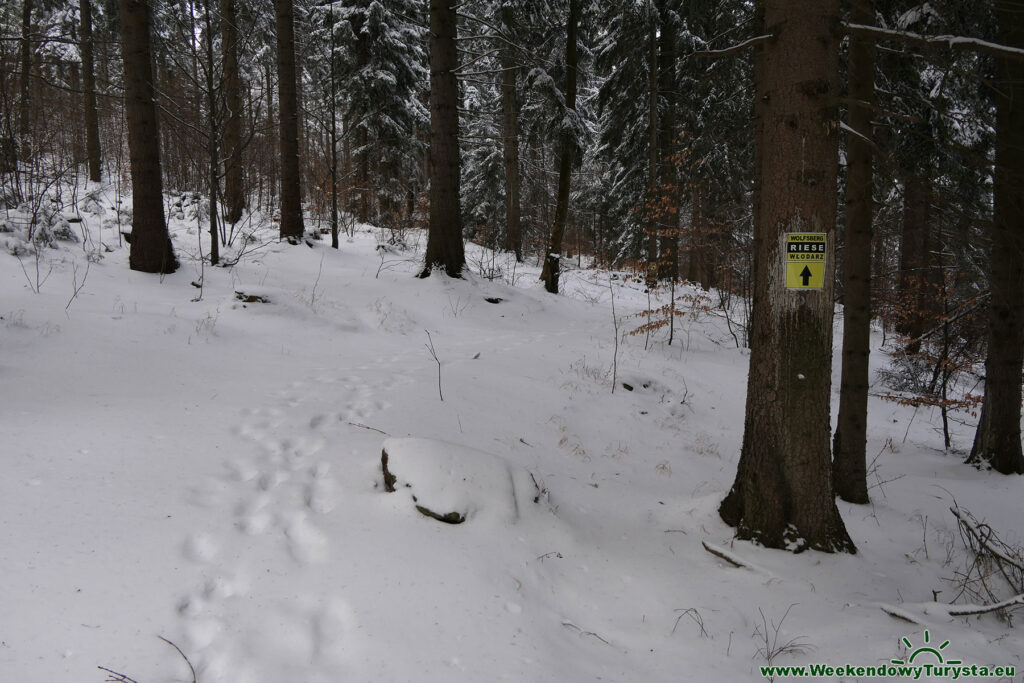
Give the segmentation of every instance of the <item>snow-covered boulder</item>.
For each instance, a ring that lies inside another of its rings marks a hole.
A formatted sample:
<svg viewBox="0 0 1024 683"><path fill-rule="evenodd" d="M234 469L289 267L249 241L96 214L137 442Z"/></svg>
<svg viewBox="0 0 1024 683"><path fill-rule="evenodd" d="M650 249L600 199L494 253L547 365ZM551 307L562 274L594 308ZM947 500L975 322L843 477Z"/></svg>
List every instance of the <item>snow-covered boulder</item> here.
<svg viewBox="0 0 1024 683"><path fill-rule="evenodd" d="M487 518L494 522L509 524L517 522L527 508L540 502L541 490L531 472L497 455L438 440L415 438L392 438L383 442L382 469L386 491L408 496L413 506L422 514L447 523L457 524L479 518Z"/></svg>

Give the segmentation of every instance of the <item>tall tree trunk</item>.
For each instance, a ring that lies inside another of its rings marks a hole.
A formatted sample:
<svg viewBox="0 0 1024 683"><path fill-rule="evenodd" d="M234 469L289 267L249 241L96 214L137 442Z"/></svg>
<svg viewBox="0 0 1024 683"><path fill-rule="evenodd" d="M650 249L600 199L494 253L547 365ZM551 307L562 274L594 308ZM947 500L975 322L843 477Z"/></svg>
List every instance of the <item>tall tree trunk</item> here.
<svg viewBox="0 0 1024 683"><path fill-rule="evenodd" d="M298 103L294 35L293 0L275 0L275 7L277 38L278 85L280 139L281 209L280 237L297 244L304 232L304 227L301 202L301 189L298 138Z"/></svg>
<svg viewBox="0 0 1024 683"><path fill-rule="evenodd" d="M503 158L505 174L505 202L506 216L505 249L514 253L517 261L522 263L522 236L521 219L518 123L519 107L517 95L517 79L516 56L512 46L504 42L501 47L502 89L502 124ZM502 24L507 33L511 33L514 20L513 8L509 5L503 5L501 12Z"/></svg>
<svg viewBox="0 0 1024 683"><path fill-rule="evenodd" d="M929 179L912 172L904 180L904 196L903 219L900 250L900 271L898 279L898 304L900 308L900 321L897 325L897 332L911 340L906 349L910 353L916 353L919 347L917 339L933 319L937 291L933 291L932 255L933 245L930 210L931 194L931 183Z"/></svg>
<svg viewBox="0 0 1024 683"><path fill-rule="evenodd" d="M558 294L559 288L560 262L563 238L567 219L574 143L564 125L560 137L560 151L558 184L556 206L549 247L543 266L541 277L545 284L546 292ZM570 0L567 27L566 62L565 117L575 116L578 56L577 49L577 35L580 12L580 0Z"/></svg>
<svg viewBox="0 0 1024 683"><path fill-rule="evenodd" d="M345 199L346 210L351 214L355 213L355 208L352 175L353 157L351 146L351 111L347 110L342 118L342 186ZM425 176L428 175L425 171Z"/></svg>
<svg viewBox="0 0 1024 683"><path fill-rule="evenodd" d="M848 173L846 191L846 226L843 280L844 292L844 319L839 414L833 442L833 477L837 494L847 502L863 504L869 502L866 478L867 405L868 401L871 308L871 249L873 212L872 197L873 174L871 141L872 135L871 113L874 107L875 46L873 39L852 35L849 58L849 124L853 131L847 135ZM874 0L853 0L850 17L853 23L871 25L875 19Z"/></svg>
<svg viewBox="0 0 1024 683"><path fill-rule="evenodd" d="M217 95L214 80L214 57L212 23L210 13L210 3L215 0L204 0L204 45L206 60L205 76L208 128L209 133L208 152L209 211L210 261L211 265L217 265L219 261L219 250L220 242L218 232L219 156L218 140L220 135L217 112Z"/></svg>
<svg viewBox="0 0 1024 683"><path fill-rule="evenodd" d="M706 291L718 286L717 273L717 254L719 237L714 208L715 197L711 191L710 183L702 177L699 167L695 173L691 183L692 190L690 256L687 279L698 284Z"/></svg>
<svg viewBox="0 0 1024 683"><path fill-rule="evenodd" d="M992 229L990 284L991 290L985 396L969 462L991 467L1002 474L1024 473L1020 428L1021 408L1021 382L1024 348L1024 191L1024 62L1006 57L998 58L996 93L997 121L993 220ZM1001 0L995 3L1001 44L1024 49L1024 0Z"/></svg>
<svg viewBox="0 0 1024 683"><path fill-rule="evenodd" d="M362 223L367 223L371 221L370 208L370 198L371 192L369 174L369 152L368 145L369 141L367 128L363 125L359 131L359 146L360 150L358 166L359 204L358 220Z"/></svg>
<svg viewBox="0 0 1024 683"><path fill-rule="evenodd" d="M101 151L99 135L97 102L96 98L93 44L91 0L79 0L81 41L80 46L82 65L84 123L86 130L86 153L90 181L97 182L101 181Z"/></svg>
<svg viewBox="0 0 1024 683"><path fill-rule="evenodd" d="M158 120L154 98L152 59L150 44L149 4L143 0L119 0L122 52L124 67L124 95L130 157L133 208L130 259L130 269L152 273L172 273L178 266L164 218Z"/></svg>
<svg viewBox="0 0 1024 683"><path fill-rule="evenodd" d="M658 0L659 21L660 27L658 65L659 90L666 103L665 110L659 121L660 165L660 201L659 219L661 226L659 237L659 259L658 276L659 280L677 280L679 276L678 260L680 183L676 156L678 149L678 90L675 77L676 61L675 43L677 27L672 25L668 3L664 0Z"/></svg>
<svg viewBox="0 0 1024 683"><path fill-rule="evenodd" d="M658 172L659 168L659 109L658 22L655 18L652 22L648 39L648 164L646 202L644 214L646 218L647 256L647 286L652 287L656 284L659 269L658 254L659 229L658 200L660 193Z"/></svg>
<svg viewBox="0 0 1024 683"><path fill-rule="evenodd" d="M337 128L337 78L335 17L333 4L327 8L329 13L330 51L329 89L330 95L330 130L328 135L330 172L331 204L331 226L332 248L339 249L338 192L338 151Z"/></svg>
<svg viewBox="0 0 1024 683"><path fill-rule="evenodd" d="M234 0L220 0L221 20L221 31L223 62L223 100L225 109L223 132L225 175L224 198L226 209L226 223L235 224L240 220L245 208L245 195L242 156L242 109L241 88L238 58L238 40L237 17Z"/></svg>
<svg viewBox="0 0 1024 683"><path fill-rule="evenodd" d="M13 113L13 107L9 106L0 107L0 113L4 117L0 127L0 174L5 174L14 170L16 166L15 142L13 136L7 135L14 130L12 121ZM0 69L0 93L10 92L14 75L8 69Z"/></svg>
<svg viewBox="0 0 1024 683"><path fill-rule="evenodd" d="M30 97L30 77L32 61L31 34L31 20L33 8L32 0L23 0L22 13L22 32L20 42L20 88L19 111L19 131L23 138L22 144L27 144L27 137L30 132L30 114L31 110Z"/></svg>
<svg viewBox="0 0 1024 683"><path fill-rule="evenodd" d="M754 540L768 547L856 552L836 506L831 479L829 411L832 346L834 233L837 206L838 120L835 102L838 94L839 0L762 0L758 35L771 34L773 38L755 48L755 161L755 287L744 435L736 480L718 511L725 522L737 528L737 537ZM827 243L825 276L821 290L788 290L785 275L787 233L823 233Z"/></svg>
<svg viewBox="0 0 1024 683"><path fill-rule="evenodd" d="M458 136L459 124L457 107L459 102L456 72L458 65L457 40L457 10L450 0L430 0L430 161L430 207L429 226L424 268L420 277L428 277L434 268L443 268L450 277L460 277L465 263L465 256L462 235L460 195L460 170L461 162Z"/></svg>
<svg viewBox="0 0 1024 683"><path fill-rule="evenodd" d="M274 90L273 69L268 63L265 70L266 84L264 90L267 104L266 115L267 126L270 127L275 118L275 112L273 96ZM268 198L267 203L268 207L273 207L276 197L275 192L279 186L278 171L280 167L280 161L276 158L271 158L266 171L268 186ZM265 149L265 155L273 157L273 151L280 152L279 144L275 150ZM277 116L280 120L280 112L278 111Z"/></svg>
<svg viewBox="0 0 1024 683"><path fill-rule="evenodd" d="M358 220L362 223L367 223L371 221L371 215L370 158L367 113L364 107L358 114L364 118L360 123L359 128L358 178L359 198ZM365 15L357 14L352 18L352 29L357 37L356 55L358 68L361 70L366 68L369 62L370 54L370 36L361 29L366 20Z"/></svg>
<svg viewBox="0 0 1024 683"><path fill-rule="evenodd" d="M686 278L691 282L700 284L706 292L709 287L704 269L705 259L704 244L707 220L705 201L706 190L704 186L704 181L696 174L691 182L691 211L688 270Z"/></svg>

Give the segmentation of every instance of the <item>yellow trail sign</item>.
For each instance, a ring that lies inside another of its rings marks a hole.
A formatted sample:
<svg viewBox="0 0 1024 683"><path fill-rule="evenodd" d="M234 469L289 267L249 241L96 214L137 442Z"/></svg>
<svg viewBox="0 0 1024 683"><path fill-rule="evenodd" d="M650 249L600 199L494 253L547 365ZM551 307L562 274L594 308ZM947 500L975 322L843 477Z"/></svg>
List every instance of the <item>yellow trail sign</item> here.
<svg viewBox="0 0 1024 683"><path fill-rule="evenodd" d="M823 289L825 280L827 239L825 233L786 233L786 289L806 290L811 289Z"/></svg>

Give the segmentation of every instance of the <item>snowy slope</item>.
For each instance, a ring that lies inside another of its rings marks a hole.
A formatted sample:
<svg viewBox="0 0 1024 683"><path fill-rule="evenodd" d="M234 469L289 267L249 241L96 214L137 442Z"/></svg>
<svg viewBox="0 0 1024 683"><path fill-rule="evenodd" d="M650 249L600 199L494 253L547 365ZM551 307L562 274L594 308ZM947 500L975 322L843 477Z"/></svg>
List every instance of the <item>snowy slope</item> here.
<svg viewBox="0 0 1024 683"><path fill-rule="evenodd" d="M145 683L192 680L186 656L201 683L372 681L606 681L759 680L767 649L794 641L773 663L885 664L908 654L902 637L920 645L925 626L964 662L1023 665L1024 641L994 616L955 620L920 604L956 596L949 579L967 560L949 508L955 500L1017 543L1022 480L981 473L961 465L961 453L943 454L936 416L872 399L869 455L878 457L872 506L839 505L859 552L856 556L794 555L735 542L715 511L734 476L742 430L746 358L715 313L694 311L683 318L674 344L625 335L618 353L614 394L612 290L622 332L637 327L648 299L635 285L586 269L567 273L566 296L550 297L536 283L537 269L520 266L514 281L414 277L420 262L415 248L379 250L387 235L365 226L339 249L277 244L271 227L258 234L266 241L230 269L199 266L195 217L184 211L171 225L183 267L165 278L131 272L113 226L109 195L81 215L92 240L41 251L50 278L33 293L34 257L0 255L0 423L5 474L0 486L0 680L23 683L104 681L101 665ZM398 480L396 493L385 493L380 456L387 447ZM467 517L459 526L441 523L418 513L416 504ZM752 568L735 568L702 548L703 541L742 557ZM902 604L921 624L896 621L878 606ZM90 251L103 254L68 307ZM969 449L972 427L955 430L955 446ZM471 245L470 260L491 258Z"/></svg>

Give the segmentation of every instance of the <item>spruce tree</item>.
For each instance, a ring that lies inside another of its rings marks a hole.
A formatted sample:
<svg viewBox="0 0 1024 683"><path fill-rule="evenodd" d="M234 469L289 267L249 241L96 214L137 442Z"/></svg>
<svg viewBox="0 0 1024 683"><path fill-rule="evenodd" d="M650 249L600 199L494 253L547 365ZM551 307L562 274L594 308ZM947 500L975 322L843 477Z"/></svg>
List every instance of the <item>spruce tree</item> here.
<svg viewBox="0 0 1024 683"><path fill-rule="evenodd" d="M856 552L834 501L829 450L834 251L826 254L826 266L820 290L788 290L785 276L787 233L814 233L822 235L830 249L834 245L837 193L839 123L837 112L839 38L838 34L839 0L762 0L759 27L774 36L755 48L756 125L755 216L755 293L744 435L736 480L719 509L722 519L737 529L737 536L776 548Z"/></svg>
<svg viewBox="0 0 1024 683"><path fill-rule="evenodd" d="M280 237L296 244L300 240L304 232L299 154L299 132L298 75L296 66L294 28L294 0L274 0L276 22L279 117L280 170L281 187L280 226Z"/></svg>
<svg viewBox="0 0 1024 683"><path fill-rule="evenodd" d="M150 273L172 273L179 266L168 233L163 208L163 186L161 173L159 128L154 97L149 4L141 0L120 0L121 47L124 66L125 114L127 123L131 168L133 213L130 258L130 269Z"/></svg>
<svg viewBox="0 0 1024 683"><path fill-rule="evenodd" d="M347 135L351 138L350 154L355 176L360 220L391 220L410 195L422 186L422 160L425 150L418 134L428 126L429 115L421 100L427 81L425 42L427 33L416 23L421 11L413 0L355 0L340 7L334 28L338 61L337 88L344 99Z"/></svg>

